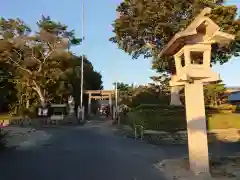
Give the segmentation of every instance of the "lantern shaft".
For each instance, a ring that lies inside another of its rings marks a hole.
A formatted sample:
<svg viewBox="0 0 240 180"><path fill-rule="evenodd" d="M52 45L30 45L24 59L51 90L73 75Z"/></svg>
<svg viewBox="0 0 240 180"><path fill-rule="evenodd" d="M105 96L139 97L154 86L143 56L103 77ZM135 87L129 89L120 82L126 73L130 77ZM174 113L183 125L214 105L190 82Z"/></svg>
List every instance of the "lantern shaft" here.
<svg viewBox="0 0 240 180"><path fill-rule="evenodd" d="M207 173L209 172L209 168L208 145L207 135L206 120L204 101L203 86L203 85L200 81L199 83L196 82L192 84L186 84L185 87L185 98L186 114L188 137L188 142L189 160L191 170L196 174L203 173L203 172Z"/></svg>

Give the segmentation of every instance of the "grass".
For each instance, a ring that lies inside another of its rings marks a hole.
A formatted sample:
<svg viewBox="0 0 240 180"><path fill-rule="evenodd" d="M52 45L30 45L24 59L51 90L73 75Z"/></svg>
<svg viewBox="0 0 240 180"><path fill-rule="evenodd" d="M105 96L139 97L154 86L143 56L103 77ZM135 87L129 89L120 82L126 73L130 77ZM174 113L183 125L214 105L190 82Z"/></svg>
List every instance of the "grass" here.
<svg viewBox="0 0 240 180"><path fill-rule="evenodd" d="M213 114L210 118L209 116L208 123L208 127L210 130L213 129L222 129L235 128L240 129L240 114L236 113L221 113L219 114Z"/></svg>
<svg viewBox="0 0 240 180"><path fill-rule="evenodd" d="M0 114L0 120L9 120L13 118L11 115L7 114Z"/></svg>
<svg viewBox="0 0 240 180"><path fill-rule="evenodd" d="M2 127L3 125L3 127L7 125L12 121L10 120L13 120L20 117L16 116L11 116L10 114L4 113L6 114L0 114L0 126Z"/></svg>
<svg viewBox="0 0 240 180"><path fill-rule="evenodd" d="M0 114L0 120L9 120L14 119L19 117L17 116L13 116L7 113L2 113L4 114Z"/></svg>

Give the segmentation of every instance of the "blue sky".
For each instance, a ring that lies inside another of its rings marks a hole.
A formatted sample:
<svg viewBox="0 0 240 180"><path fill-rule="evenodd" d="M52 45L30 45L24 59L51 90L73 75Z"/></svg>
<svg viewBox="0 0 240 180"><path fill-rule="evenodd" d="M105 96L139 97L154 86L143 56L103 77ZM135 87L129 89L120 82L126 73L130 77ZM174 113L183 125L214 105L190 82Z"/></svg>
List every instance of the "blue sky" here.
<svg viewBox="0 0 240 180"><path fill-rule="evenodd" d="M104 89L113 89L112 83L117 80L127 83L132 83L143 84L150 82L149 77L155 74L151 69L151 59L145 59L141 58L134 60L122 51L117 49L116 45L107 40L112 36L112 29L111 24L116 17L116 8L120 1L121 0L85 0L85 43L83 47L81 46L73 48L74 52L79 55L83 53L87 55L89 59L93 64L96 70L102 73L104 85ZM68 25L70 29L75 29L77 36L81 37L81 0L70 0L66 1L52 0L40 0L36 1L30 0L2 0L1 15L7 18L14 18L18 17L23 20L34 29L36 28L36 21L40 19L41 15L49 15L53 19L59 21ZM221 66L215 66L214 70L220 73L223 80L229 86L240 86L240 79L235 75L239 74L240 64L239 57ZM226 4L237 4L237 0L228 0Z"/></svg>

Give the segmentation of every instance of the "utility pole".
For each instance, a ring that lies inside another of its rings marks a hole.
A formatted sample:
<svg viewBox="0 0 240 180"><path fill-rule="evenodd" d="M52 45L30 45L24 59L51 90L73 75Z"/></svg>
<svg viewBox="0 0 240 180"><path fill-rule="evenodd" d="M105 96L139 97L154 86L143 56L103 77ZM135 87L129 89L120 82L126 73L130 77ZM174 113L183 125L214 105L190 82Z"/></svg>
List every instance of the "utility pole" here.
<svg viewBox="0 0 240 180"><path fill-rule="evenodd" d="M115 101L116 105L115 103L117 109L118 105L118 85L117 84L118 82L116 80L115 89Z"/></svg>
<svg viewBox="0 0 240 180"><path fill-rule="evenodd" d="M84 63L84 56L83 52L84 42L84 0L82 0L82 51L81 66L81 88L80 103L80 107L82 110L83 106L83 78L84 80L83 75L84 67L83 69Z"/></svg>
<svg viewBox="0 0 240 180"><path fill-rule="evenodd" d="M117 74L116 72L116 76L115 89L115 105L116 109L115 107L116 111L116 116L118 125L120 125L119 109L118 106L118 85Z"/></svg>

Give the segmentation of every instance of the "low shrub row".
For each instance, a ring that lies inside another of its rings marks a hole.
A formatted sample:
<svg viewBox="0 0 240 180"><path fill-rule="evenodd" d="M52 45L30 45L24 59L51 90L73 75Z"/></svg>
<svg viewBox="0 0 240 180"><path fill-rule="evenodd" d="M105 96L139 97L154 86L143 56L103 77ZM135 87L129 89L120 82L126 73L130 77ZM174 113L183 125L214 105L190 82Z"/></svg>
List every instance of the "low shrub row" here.
<svg viewBox="0 0 240 180"><path fill-rule="evenodd" d="M185 107L183 106L175 106L163 104L142 104L134 108L134 110L147 109L159 109L176 110L184 110L185 112ZM234 113L232 112L237 112L239 110L239 106L228 104L222 104L224 105L216 106L206 106L206 111L213 112L225 112L223 111Z"/></svg>
<svg viewBox="0 0 240 180"><path fill-rule="evenodd" d="M156 130L169 131L176 131L185 130L186 128L185 111L181 109L179 109L179 111L171 109L166 109L156 110L150 109L146 109L144 110L136 110L129 113L128 114L128 119L130 123L133 127L134 124L142 125L146 129Z"/></svg>
<svg viewBox="0 0 240 180"><path fill-rule="evenodd" d="M186 130L186 120L185 111L184 107L180 107L163 105L154 105L142 104L126 114L120 114L121 122L123 124L133 126L136 124L139 125L143 125L145 129L157 130L161 131L174 132L179 131ZM214 129L240 128L240 114L236 113L232 113L235 107L230 106L228 107L223 107L218 108L212 107L207 107L206 109L208 128L209 130ZM227 112L231 110L231 113Z"/></svg>

